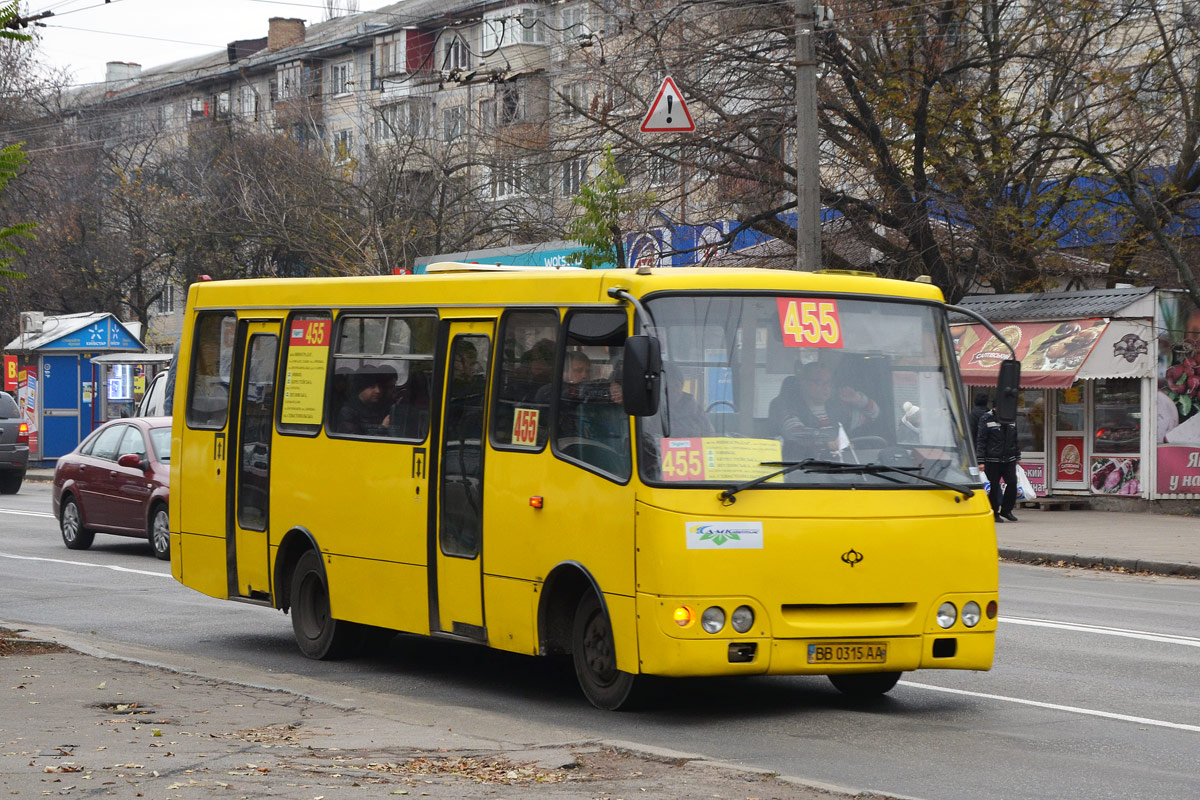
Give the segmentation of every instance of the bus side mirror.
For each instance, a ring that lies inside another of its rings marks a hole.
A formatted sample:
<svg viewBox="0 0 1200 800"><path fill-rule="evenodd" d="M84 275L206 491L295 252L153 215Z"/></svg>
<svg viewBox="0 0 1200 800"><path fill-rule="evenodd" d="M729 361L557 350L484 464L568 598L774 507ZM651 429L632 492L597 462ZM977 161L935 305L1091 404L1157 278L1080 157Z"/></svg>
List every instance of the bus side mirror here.
<svg viewBox="0 0 1200 800"><path fill-rule="evenodd" d="M997 387L996 404L996 416L998 421L1005 424L1015 423L1017 417L1018 397L1020 382L1020 361L1010 359L1001 362Z"/></svg>
<svg viewBox="0 0 1200 800"><path fill-rule="evenodd" d="M661 344L657 338L646 335L635 335L627 338L624 346L622 384L624 409L628 414L636 416L652 416L658 411L662 367L661 354Z"/></svg>

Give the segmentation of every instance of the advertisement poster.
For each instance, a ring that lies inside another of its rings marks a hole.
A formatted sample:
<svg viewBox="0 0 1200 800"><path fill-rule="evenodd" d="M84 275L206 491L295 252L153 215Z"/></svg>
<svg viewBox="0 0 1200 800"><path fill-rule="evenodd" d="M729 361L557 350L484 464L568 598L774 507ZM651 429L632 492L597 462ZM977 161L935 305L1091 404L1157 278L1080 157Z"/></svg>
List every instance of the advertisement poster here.
<svg viewBox="0 0 1200 800"><path fill-rule="evenodd" d="M1047 494L1045 463L1040 461L1020 461L1019 463L1034 489L1037 496L1041 497Z"/></svg>
<svg viewBox="0 0 1200 800"><path fill-rule="evenodd" d="M1107 319L1098 318L1060 322L1033 322L1009 323L998 329L1022 363L1022 387L1068 387L1074 381L1074 377L1107 327ZM982 325L951 327L964 381L969 385L994 384L1001 363L1012 357L1008 347Z"/></svg>
<svg viewBox="0 0 1200 800"><path fill-rule="evenodd" d="M1083 483L1085 479L1083 472L1084 466L1082 456L1084 444L1083 437L1058 436L1055 441L1055 482L1072 482Z"/></svg>
<svg viewBox="0 0 1200 800"><path fill-rule="evenodd" d="M1200 447L1192 447L1181 445L1164 446L1159 445L1157 462L1157 492L1161 494L1200 494Z"/></svg>
<svg viewBox="0 0 1200 800"><path fill-rule="evenodd" d="M1121 495L1137 496L1141 494L1140 458L1112 457L1095 456L1091 458L1090 473L1090 481L1091 491L1096 494Z"/></svg>
<svg viewBox="0 0 1200 800"><path fill-rule="evenodd" d="M37 390L38 380L35 369L28 368L19 372L18 379L17 401L20 408L22 418L28 423L29 435L29 448L31 456L36 453L40 453L38 445L37 414Z"/></svg>
<svg viewBox="0 0 1200 800"><path fill-rule="evenodd" d="M1156 491L1162 494L1200 494L1200 372L1200 312L1185 295L1163 293L1160 297L1160 314L1163 321L1158 343L1158 368L1156 466Z"/></svg>
<svg viewBox="0 0 1200 800"><path fill-rule="evenodd" d="M4 369L4 377L3 390L11 393L15 393L18 385L18 363L16 355L3 355Z"/></svg>

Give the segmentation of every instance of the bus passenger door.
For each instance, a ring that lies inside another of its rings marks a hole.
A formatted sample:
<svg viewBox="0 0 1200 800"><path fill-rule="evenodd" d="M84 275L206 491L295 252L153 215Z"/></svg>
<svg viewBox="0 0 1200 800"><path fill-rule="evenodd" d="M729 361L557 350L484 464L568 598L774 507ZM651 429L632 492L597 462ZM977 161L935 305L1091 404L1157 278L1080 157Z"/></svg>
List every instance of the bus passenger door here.
<svg viewBox="0 0 1200 800"><path fill-rule="evenodd" d="M230 595L265 600L270 598L268 539L269 483L280 325L276 322L246 322L239 340L241 372L236 410L235 447L230 456L232 480L227 557L230 568Z"/></svg>
<svg viewBox="0 0 1200 800"><path fill-rule="evenodd" d="M437 610L431 614L434 629L486 642L486 630L482 604L483 458L486 433L486 403L493 322L450 322L444 369L443 411L441 418L435 541L436 572L431 607Z"/></svg>

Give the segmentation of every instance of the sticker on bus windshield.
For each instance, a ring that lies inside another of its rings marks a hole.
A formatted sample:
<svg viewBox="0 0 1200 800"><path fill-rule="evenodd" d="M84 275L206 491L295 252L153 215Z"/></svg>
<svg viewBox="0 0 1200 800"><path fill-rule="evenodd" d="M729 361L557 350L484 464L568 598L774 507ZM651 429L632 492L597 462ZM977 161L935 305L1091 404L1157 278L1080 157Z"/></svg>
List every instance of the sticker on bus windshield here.
<svg viewBox="0 0 1200 800"><path fill-rule="evenodd" d="M763 549L763 525L761 521L703 521L703 522L685 522L687 549Z"/></svg>
<svg viewBox="0 0 1200 800"><path fill-rule="evenodd" d="M784 346L792 347L843 348L842 330L839 319L837 301L830 299L796 298L779 297L777 301L779 317Z"/></svg>
<svg viewBox="0 0 1200 800"><path fill-rule="evenodd" d="M537 446L538 436L537 438L540 412L538 409L516 408L514 415L511 443L514 445Z"/></svg>
<svg viewBox="0 0 1200 800"><path fill-rule="evenodd" d="M321 424L321 419L332 321L328 319L294 319L290 326L283 400L279 420L286 424Z"/></svg>
<svg viewBox="0 0 1200 800"><path fill-rule="evenodd" d="M762 466L762 462L778 462L781 458L781 442L773 439L736 439L708 437L704 438L664 438L660 440L660 460L663 481L736 481L749 480L765 474L770 468ZM773 478L778 483L782 478Z"/></svg>

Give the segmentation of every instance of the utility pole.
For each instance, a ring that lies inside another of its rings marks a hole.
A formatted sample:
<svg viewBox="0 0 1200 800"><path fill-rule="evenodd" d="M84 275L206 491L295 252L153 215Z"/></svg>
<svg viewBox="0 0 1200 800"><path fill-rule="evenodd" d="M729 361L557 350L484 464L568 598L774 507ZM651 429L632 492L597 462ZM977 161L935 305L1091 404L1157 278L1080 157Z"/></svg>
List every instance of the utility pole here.
<svg viewBox="0 0 1200 800"><path fill-rule="evenodd" d="M814 0L796 0L796 49L797 55L796 88L797 122L796 161L797 185L796 270L809 271L821 268L819 147L818 142L815 39L816 27Z"/></svg>

